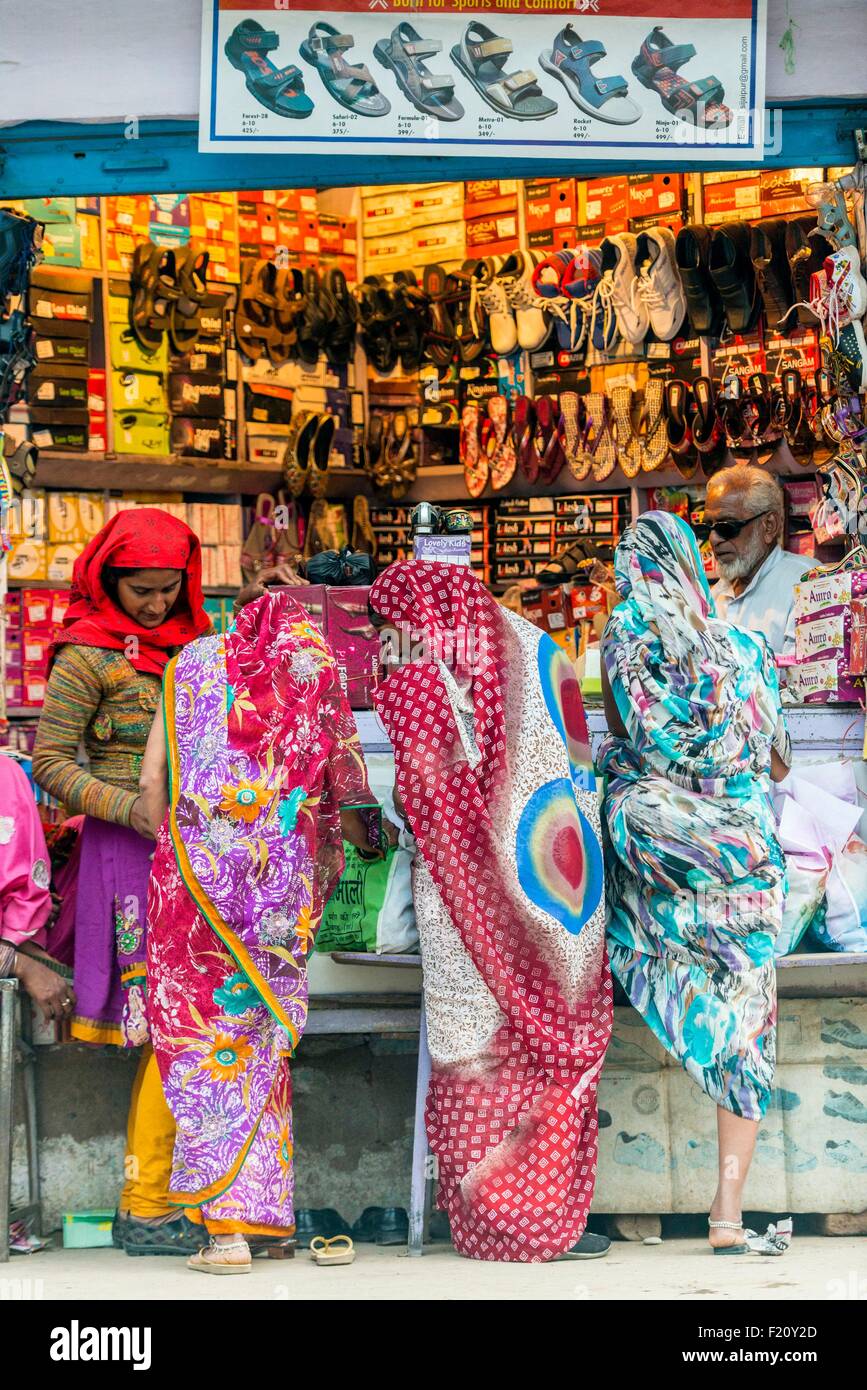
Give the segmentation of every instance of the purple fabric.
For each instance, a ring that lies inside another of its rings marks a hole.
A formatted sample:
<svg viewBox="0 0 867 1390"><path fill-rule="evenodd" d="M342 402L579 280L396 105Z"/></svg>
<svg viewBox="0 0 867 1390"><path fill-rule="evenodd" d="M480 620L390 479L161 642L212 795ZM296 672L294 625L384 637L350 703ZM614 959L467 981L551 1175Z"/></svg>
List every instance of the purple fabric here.
<svg viewBox="0 0 867 1390"><path fill-rule="evenodd" d="M141 1036L140 992L144 981L146 945L145 934L147 891L154 845L133 830L86 816L81 838L81 853L76 891L74 977L77 1004L72 1036L89 1041L110 1041L131 1047L147 1040ZM132 991L134 1027L128 1027ZM105 1036L93 1036L95 1028L105 1030Z"/></svg>

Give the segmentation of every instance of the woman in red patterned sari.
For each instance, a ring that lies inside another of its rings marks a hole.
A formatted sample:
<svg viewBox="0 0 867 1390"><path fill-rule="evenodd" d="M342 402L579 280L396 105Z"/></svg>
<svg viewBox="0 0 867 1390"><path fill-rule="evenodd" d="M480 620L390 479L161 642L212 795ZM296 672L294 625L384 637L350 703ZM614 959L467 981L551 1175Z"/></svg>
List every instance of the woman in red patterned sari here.
<svg viewBox="0 0 867 1390"><path fill-rule="evenodd" d="M394 745L398 791L417 844L414 889L422 952L432 1074L426 1112L429 1142L438 1161L440 1205L448 1211L455 1247L470 1258L527 1262L605 1254L607 1240L584 1234L596 1173L597 1122L596 1085L610 1035L613 1001L604 938L603 873L598 806L579 686L568 659L542 631L499 606L467 567L415 562L391 566L372 587L369 607L422 654L393 672L381 687L376 704Z"/></svg>

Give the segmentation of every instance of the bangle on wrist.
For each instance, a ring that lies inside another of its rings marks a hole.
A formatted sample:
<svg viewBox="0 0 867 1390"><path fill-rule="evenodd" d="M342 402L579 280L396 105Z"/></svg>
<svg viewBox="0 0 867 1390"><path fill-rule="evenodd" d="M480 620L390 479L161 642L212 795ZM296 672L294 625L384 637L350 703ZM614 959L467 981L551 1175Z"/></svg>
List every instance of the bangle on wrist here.
<svg viewBox="0 0 867 1390"><path fill-rule="evenodd" d="M14 946L4 941L0 941L0 978L4 978L17 977L16 967L19 959L19 954Z"/></svg>

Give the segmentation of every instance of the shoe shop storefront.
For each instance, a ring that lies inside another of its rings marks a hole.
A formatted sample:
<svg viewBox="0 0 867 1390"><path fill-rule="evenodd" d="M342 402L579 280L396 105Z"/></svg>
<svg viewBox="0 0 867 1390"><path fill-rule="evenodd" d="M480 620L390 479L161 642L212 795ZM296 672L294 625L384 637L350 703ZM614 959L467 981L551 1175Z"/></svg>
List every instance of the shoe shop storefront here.
<svg viewBox="0 0 867 1390"><path fill-rule="evenodd" d="M862 0L815 8L794 0L736 0L656 6L637 0L401 6L393 0L186 5L150 0L146 26L136 4L47 1L4 20L0 134L0 388L5 554L1 742L27 773L45 693L52 629L64 619L75 558L116 511L156 505L189 523L201 539L206 607L217 629L228 626L239 585L282 559L304 556L309 609L338 651L373 778L386 795L393 776L389 741L371 707L378 638L368 623L364 584L394 561L446 552L469 563L497 599L547 631L578 669L593 740L604 736L599 638L615 601L613 554L628 524L647 510L672 511L693 526L707 574L734 622L762 630L775 652L797 764L775 801L791 884L778 955L779 1072L744 1200L750 1210L822 1214L828 1231L854 1229L867 1204L867 793L863 715L867 669L867 554L860 529L867 478L864 81ZM378 1139L353 1100L359 1129L328 1183L329 1121L309 1085L298 1093L300 1207L407 1207L419 1242L425 1191L425 1016L411 896L393 889L389 920L343 915L319 941L310 971L313 1012L297 1063L349 1092L362 1063L383 1095ZM700 1213L716 1158L713 1109L621 997L600 1084L598 1213ZM52 1137L40 1139L44 1205L51 1212L112 1205L123 1105L95 1110L92 1133L74 1132L93 1160L86 1175L69 1167ZM37 1076L56 1099L133 1074L124 1063L42 1031ZM41 819L52 833L67 810L34 783Z"/></svg>

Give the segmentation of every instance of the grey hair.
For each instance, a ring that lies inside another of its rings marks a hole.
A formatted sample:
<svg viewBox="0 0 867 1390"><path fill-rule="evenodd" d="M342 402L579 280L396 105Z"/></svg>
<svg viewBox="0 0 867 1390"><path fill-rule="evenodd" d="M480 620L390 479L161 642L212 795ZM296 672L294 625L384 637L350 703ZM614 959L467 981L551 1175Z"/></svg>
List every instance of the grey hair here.
<svg viewBox="0 0 867 1390"><path fill-rule="evenodd" d="M785 518L785 495L782 487L775 475L761 467L744 463L739 463L720 470L714 473L707 486L707 491L721 487L726 487L741 492L751 499L757 512L766 511L775 513L779 518L782 528Z"/></svg>

